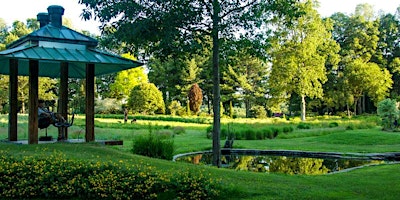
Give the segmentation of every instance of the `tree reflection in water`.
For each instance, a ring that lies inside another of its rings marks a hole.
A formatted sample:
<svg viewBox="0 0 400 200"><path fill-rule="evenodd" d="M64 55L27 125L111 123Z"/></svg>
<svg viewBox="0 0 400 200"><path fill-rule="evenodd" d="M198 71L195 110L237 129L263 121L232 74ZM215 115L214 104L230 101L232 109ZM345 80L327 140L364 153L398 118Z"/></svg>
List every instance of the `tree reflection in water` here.
<svg viewBox="0 0 400 200"><path fill-rule="evenodd" d="M277 173L282 173L294 175L295 174L301 174L314 175L325 174L355 167L371 164L379 164L384 163L384 161L378 160L365 160L343 159L333 159L296 157L280 156L263 156L241 155L226 155L222 157L223 168L224 167L241 171L262 172L266 173L270 172ZM196 154L198 155L187 156L176 159L176 161L183 162L187 162L195 164L210 165L212 161L212 154Z"/></svg>

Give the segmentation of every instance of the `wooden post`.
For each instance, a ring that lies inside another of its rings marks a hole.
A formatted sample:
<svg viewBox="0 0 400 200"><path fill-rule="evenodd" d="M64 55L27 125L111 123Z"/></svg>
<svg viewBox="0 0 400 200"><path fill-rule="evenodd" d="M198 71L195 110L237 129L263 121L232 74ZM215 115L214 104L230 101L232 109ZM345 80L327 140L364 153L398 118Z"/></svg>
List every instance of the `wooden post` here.
<svg viewBox="0 0 400 200"><path fill-rule="evenodd" d="M10 104L9 111L9 116L8 135L9 141L17 141L17 121L18 115L17 117L18 109L18 101L17 97L18 91L18 60L16 59L10 59L9 62L9 69L10 73L9 78L9 106Z"/></svg>
<svg viewBox="0 0 400 200"><path fill-rule="evenodd" d="M38 144L38 80L39 64L38 60L29 60L29 104L28 102L29 108L29 120L28 125L29 129L28 134L28 144Z"/></svg>
<svg viewBox="0 0 400 200"><path fill-rule="evenodd" d="M68 119L68 75L69 71L67 62L62 62L60 68L61 66L60 85L60 92L58 106L58 112L65 118L63 119ZM60 127L59 130L59 139L67 140L68 138L68 131L67 127Z"/></svg>
<svg viewBox="0 0 400 200"><path fill-rule="evenodd" d="M85 138L86 142L91 142L95 141L94 130L94 81L95 65L93 64L87 64L86 67L86 131Z"/></svg>

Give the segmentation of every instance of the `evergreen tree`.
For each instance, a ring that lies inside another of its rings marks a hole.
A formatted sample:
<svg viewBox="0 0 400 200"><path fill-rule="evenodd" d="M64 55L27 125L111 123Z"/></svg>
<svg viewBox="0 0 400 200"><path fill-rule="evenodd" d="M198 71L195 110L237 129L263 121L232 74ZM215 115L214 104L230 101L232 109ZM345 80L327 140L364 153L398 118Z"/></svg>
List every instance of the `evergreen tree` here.
<svg viewBox="0 0 400 200"><path fill-rule="evenodd" d="M200 106L202 105L202 101L203 97L202 92L200 88L196 82L195 84L193 84L189 91L189 96L188 96L190 108L190 110L194 112L194 113L198 113L200 110Z"/></svg>

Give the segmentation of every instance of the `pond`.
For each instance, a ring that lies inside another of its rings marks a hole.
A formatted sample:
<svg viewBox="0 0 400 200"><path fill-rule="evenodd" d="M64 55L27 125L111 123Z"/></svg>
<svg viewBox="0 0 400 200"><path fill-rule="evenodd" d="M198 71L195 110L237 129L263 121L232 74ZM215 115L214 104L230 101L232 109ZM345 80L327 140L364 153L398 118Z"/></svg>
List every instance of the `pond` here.
<svg viewBox="0 0 400 200"><path fill-rule="evenodd" d="M224 149L222 152L221 162L223 167L240 171L246 171L268 173L302 174L313 175L327 174L356 168L361 166L382 164L392 162L399 161L399 154L352 154L328 153L311 152L289 151L271 151L249 150L240 150ZM212 161L212 152L206 151L179 155L174 158L175 161L180 162L185 162L200 165L211 165Z"/></svg>

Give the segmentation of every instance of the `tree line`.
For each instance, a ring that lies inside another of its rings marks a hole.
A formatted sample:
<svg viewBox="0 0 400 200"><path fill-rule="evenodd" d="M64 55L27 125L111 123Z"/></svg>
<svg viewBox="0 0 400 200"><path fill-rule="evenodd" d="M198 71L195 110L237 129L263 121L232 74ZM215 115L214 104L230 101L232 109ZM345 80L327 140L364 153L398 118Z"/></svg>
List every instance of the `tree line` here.
<svg viewBox="0 0 400 200"><path fill-rule="evenodd" d="M305 120L306 114L312 112L320 114L340 114L353 115L367 112L374 113L378 102L388 97L397 99L400 93L400 53L399 49L400 23L400 8L395 14L381 13L376 14L371 5L365 4L358 5L353 14L336 13L323 19L316 10L319 2L313 1L298 2L281 4L293 6L285 12L263 15L260 7L254 6L259 1L249 1L248 8L253 8L252 13L240 17L252 17L251 24L248 18L245 24L241 19L231 22L243 26L230 32L221 32L219 36L219 71L221 114L232 117L236 115L234 108L243 108L246 117L254 117L255 110L263 109L269 113L284 113L292 115L299 115ZM176 15L171 15L162 27L152 27L152 22L150 17L134 25L143 27L133 28L126 24L115 27L105 24L102 28L102 36L97 36L100 48L110 50L134 59L133 55L146 62L146 66L96 78L97 111L102 112L120 112L123 106L135 112L150 113L181 113L188 114L190 110L210 114L214 112L213 47L212 29L198 26L192 30L172 29L178 25L173 24L185 17L195 20L196 12L184 14L175 10ZM4 50L6 45L40 27L35 19L27 19L26 23L15 21L10 28L0 18L0 49ZM69 79L70 106L79 112L84 110L84 81L77 79ZM40 78L39 96L48 100L56 100L58 93L58 79ZM155 104L160 109L152 110L136 109L141 106L137 96L153 97L153 90L161 95ZM8 77L0 74L0 102L2 112L7 112L8 94ZM191 108L189 91L195 84L202 90L202 110ZM25 112L26 97L28 90L28 77L19 77L19 99L21 106L21 112ZM158 29L163 28L164 34L161 41L158 35L142 35L151 28ZM139 93L136 87L149 88L147 94ZM133 30L123 35L116 28ZM176 106L188 107L185 112L177 111ZM142 86L150 83L156 87ZM72 27L68 20L65 25ZM185 4L172 9L180 9ZM234 9L241 5L232 5ZM275 1L278 6L281 1Z"/></svg>

